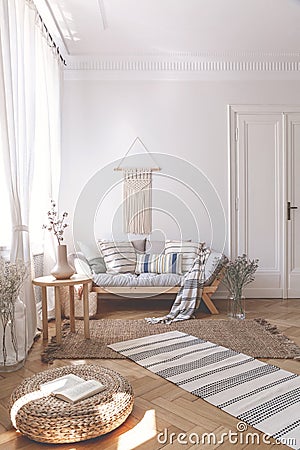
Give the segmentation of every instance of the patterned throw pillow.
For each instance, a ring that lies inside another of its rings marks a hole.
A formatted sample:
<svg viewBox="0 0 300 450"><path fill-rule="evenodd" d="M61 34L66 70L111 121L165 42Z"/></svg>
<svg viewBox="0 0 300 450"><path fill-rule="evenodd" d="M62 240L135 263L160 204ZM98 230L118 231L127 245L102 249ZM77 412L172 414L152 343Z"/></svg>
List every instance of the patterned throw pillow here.
<svg viewBox="0 0 300 450"><path fill-rule="evenodd" d="M107 269L107 273L115 274L116 273L134 273L136 266L136 253L134 248L131 242L122 242L102 241L98 241L98 244L101 250L105 263Z"/></svg>
<svg viewBox="0 0 300 450"><path fill-rule="evenodd" d="M177 253L171 253L167 255L156 254L152 254L137 255L136 274L146 273L173 273L181 275L182 273L182 255Z"/></svg>
<svg viewBox="0 0 300 450"><path fill-rule="evenodd" d="M200 250L204 247L204 243L198 242L177 241L171 240L167 240L165 246L165 254L167 255L173 253L178 253L182 254L182 272L184 273L189 271L192 266L195 259L197 255L199 255Z"/></svg>

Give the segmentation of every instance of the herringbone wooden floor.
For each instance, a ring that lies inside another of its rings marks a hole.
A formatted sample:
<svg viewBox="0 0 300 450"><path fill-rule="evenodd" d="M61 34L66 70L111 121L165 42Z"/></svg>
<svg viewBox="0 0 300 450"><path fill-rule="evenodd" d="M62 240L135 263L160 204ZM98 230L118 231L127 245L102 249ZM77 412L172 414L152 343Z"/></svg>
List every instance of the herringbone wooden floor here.
<svg viewBox="0 0 300 450"><path fill-rule="evenodd" d="M40 338L34 345L23 368L13 373L0 375L0 450L25 450L48 449L74 450L87 449L126 450L134 449L153 450L161 449L168 450L191 449L197 448L206 449L269 449L271 445L261 442L232 444L225 438L224 443L194 445L194 441L189 442L192 433L214 433L220 437L222 433L235 432L238 420L185 391L128 360L87 360L87 362L104 366L117 371L130 380L133 386L135 395L134 411L124 424L113 432L99 438L81 443L54 445L36 443L24 437L12 428L7 408L11 392L22 380L48 368L72 364L74 360L57 360L51 365L40 362L40 354L44 344ZM300 300L257 300L247 300L247 318L264 317L275 325L300 346ZM168 311L172 301L164 300L150 300L144 301L103 300L98 318L138 318L161 315ZM268 362L300 375L300 361L290 360L265 360ZM197 315L205 320L211 319L215 320L226 317L226 301L214 301L221 312L220 316ZM181 443L176 439L179 433L186 433L187 437L181 436L181 440L188 440L187 444ZM157 434L168 429L168 439L165 443L165 436ZM54 323L49 323L50 334L54 335ZM279 449L288 448L282 444L275 447ZM173 443L171 433L176 433ZM248 432L256 432L249 427Z"/></svg>

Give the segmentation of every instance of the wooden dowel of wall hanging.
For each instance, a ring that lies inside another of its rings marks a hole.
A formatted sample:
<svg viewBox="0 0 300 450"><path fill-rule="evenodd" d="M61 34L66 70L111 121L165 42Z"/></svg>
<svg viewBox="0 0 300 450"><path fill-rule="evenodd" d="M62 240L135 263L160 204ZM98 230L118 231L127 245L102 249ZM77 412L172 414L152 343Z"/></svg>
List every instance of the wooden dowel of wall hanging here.
<svg viewBox="0 0 300 450"><path fill-rule="evenodd" d="M126 171L126 170L130 171L137 170L142 170L138 168L120 168L116 167L118 168L114 168L114 171ZM158 167L154 168L150 168L144 170L146 171L159 171L162 169Z"/></svg>

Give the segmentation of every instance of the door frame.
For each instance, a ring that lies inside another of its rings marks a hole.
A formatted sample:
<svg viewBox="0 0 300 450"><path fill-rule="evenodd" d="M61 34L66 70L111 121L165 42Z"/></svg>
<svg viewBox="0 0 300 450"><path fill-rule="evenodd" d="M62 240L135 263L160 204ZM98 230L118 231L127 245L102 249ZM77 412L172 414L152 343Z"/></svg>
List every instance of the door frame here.
<svg viewBox="0 0 300 450"><path fill-rule="evenodd" d="M228 189L228 206L229 210L228 219L228 239L230 259L237 257L237 223L238 217L237 210L237 182L238 178L237 153L238 132L237 123L237 114L257 115L272 114L282 114L282 136L283 166L282 170L283 178L281 181L282 189L282 211L286 211L286 205L288 200L287 181L288 174L287 173L287 127L286 114L291 113L300 113L300 105L258 105L254 104L246 105L234 105L228 105L228 172L229 176ZM282 298L287 298L288 286L288 234L287 223L285 214L283 214L281 219L282 221L282 253L283 257L281 278L282 276Z"/></svg>

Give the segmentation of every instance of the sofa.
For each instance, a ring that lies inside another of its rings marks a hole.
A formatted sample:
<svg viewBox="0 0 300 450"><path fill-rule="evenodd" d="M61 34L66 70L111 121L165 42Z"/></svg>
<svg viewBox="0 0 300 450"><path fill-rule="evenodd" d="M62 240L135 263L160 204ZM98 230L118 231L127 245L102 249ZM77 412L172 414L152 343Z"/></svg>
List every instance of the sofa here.
<svg viewBox="0 0 300 450"><path fill-rule="evenodd" d="M81 243L79 245L81 251L70 255L70 261L74 266L77 273L82 273L91 277L93 281L90 287L90 302L96 303L93 295L98 295L98 302L102 296L108 293L125 297L136 297L147 298L163 294L177 294L184 279L195 258L205 244L196 242L167 240L163 241L151 241L144 239L125 242L119 242L103 240L98 240L98 252ZM211 249L204 271L204 286L202 294L202 300L211 314L219 313L211 298L218 288L221 278L222 271L228 260L223 253Z"/></svg>

